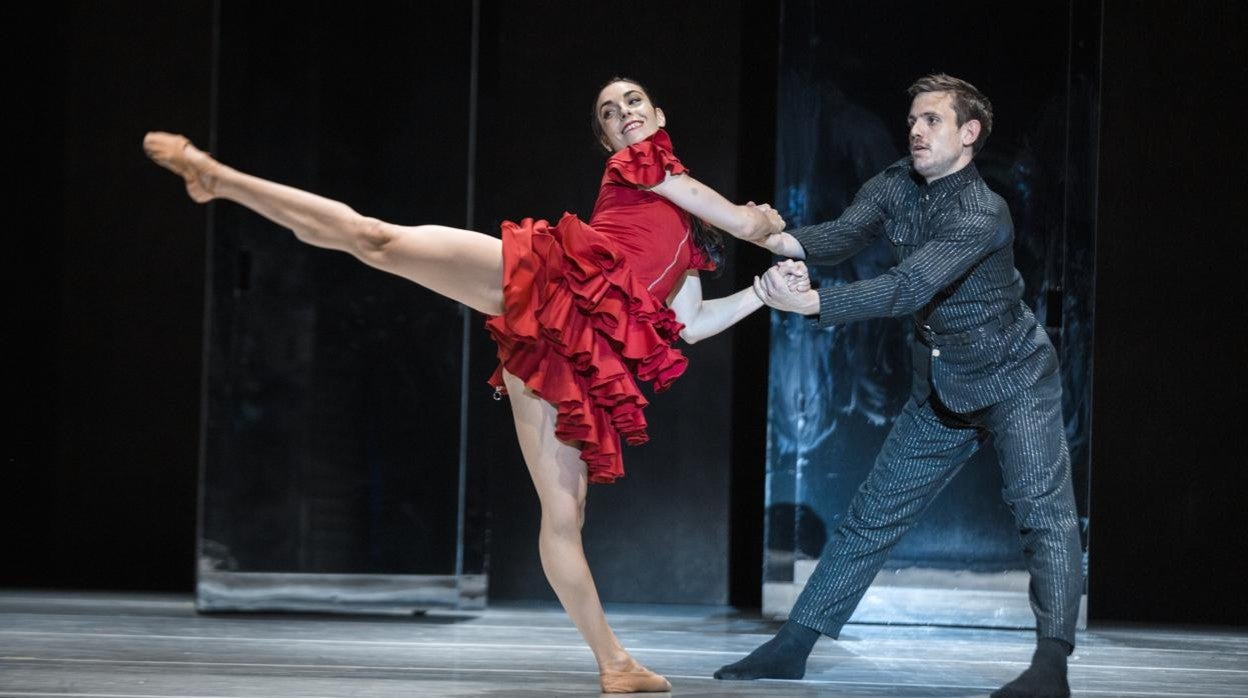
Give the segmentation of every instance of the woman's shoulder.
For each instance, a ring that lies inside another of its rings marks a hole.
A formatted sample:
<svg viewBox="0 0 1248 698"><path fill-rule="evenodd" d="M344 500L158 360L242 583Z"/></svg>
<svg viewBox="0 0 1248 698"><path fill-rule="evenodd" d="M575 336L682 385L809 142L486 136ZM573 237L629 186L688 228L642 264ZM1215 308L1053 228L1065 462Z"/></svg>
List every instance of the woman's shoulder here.
<svg viewBox="0 0 1248 698"><path fill-rule="evenodd" d="M618 151L609 158L606 169L606 175L610 181L644 187L652 187L662 182L669 172L673 174L682 174L688 170L674 153L670 139L666 132L661 129L648 138Z"/></svg>

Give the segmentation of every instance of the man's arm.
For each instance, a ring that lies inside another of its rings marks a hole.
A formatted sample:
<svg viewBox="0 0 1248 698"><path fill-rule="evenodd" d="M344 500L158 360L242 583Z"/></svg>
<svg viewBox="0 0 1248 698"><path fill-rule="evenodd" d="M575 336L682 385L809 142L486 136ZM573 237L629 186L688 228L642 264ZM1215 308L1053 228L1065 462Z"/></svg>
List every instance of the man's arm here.
<svg viewBox="0 0 1248 698"><path fill-rule="evenodd" d="M925 305L942 289L953 283L973 266L999 247L1002 240L1009 240L1008 230L1012 225L1006 208L997 213L982 211L963 213L933 235L933 239L924 244L903 262L877 277L848 284L818 289L819 301L818 326L825 326L876 317L891 317L911 314Z"/></svg>
<svg viewBox="0 0 1248 698"><path fill-rule="evenodd" d="M903 262L877 277L852 283L804 292L791 292L782 281L783 273L775 267L760 279L760 297L771 307L817 316L817 323L820 327L870 318L897 316L913 313L930 301L935 294L956 280L977 263L1010 239L1009 230L1012 225L1006 208L996 213L985 211L964 213L935 233L932 240L924 244Z"/></svg>
<svg viewBox="0 0 1248 698"><path fill-rule="evenodd" d="M821 264L833 265L843 261L870 244L882 230L885 217L884 200L884 175L878 175L863 185L850 205L835 220L804 227L768 238L763 244L777 254ZM775 243L771 244L773 238L779 238ZM801 254L792 254L800 250Z"/></svg>

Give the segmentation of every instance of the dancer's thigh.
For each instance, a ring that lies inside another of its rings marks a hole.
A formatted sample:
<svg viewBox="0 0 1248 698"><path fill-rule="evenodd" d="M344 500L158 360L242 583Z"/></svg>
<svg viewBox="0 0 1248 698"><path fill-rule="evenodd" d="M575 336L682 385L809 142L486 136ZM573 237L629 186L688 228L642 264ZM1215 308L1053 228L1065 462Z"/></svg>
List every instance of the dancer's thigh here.
<svg viewBox="0 0 1248 698"><path fill-rule="evenodd" d="M380 253L364 260L374 266L403 277L488 315L501 315L503 264L501 240L481 233L438 225L404 226L383 223L388 242Z"/></svg>

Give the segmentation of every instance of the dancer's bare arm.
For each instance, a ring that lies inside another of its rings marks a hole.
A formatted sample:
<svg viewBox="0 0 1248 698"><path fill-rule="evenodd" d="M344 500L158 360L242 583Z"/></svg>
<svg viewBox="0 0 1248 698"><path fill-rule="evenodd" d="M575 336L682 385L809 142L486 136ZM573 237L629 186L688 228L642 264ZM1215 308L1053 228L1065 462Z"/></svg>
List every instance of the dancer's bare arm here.
<svg viewBox="0 0 1248 698"><path fill-rule="evenodd" d="M748 287L728 296L709 300L703 299L701 283L697 271L688 271L682 279L669 304L678 319L685 327L680 334L683 340L691 344L722 332L764 305L752 288Z"/></svg>
<svg viewBox="0 0 1248 698"><path fill-rule="evenodd" d="M734 204L707 185L686 174L670 175L664 181L650 189L697 217L735 237L763 245L763 241L783 230L785 224L780 215L768 205Z"/></svg>
<svg viewBox="0 0 1248 698"><path fill-rule="evenodd" d="M805 259L806 251L799 241L788 232L776 232L757 242L761 246L767 249L776 255L792 259Z"/></svg>

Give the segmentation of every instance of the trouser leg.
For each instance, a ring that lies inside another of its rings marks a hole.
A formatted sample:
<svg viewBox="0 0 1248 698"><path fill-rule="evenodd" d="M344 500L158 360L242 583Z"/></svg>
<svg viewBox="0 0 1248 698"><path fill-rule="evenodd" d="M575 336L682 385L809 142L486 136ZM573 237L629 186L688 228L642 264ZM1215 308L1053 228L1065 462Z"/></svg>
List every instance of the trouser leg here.
<svg viewBox="0 0 1248 698"><path fill-rule="evenodd" d="M1062 414L1060 375L1054 372L1017 396L990 408L984 424L992 434L1004 481L1004 496L1016 519L1030 579L1029 592L1039 637L1057 638L1073 645L1081 595L1083 590L1082 551L1071 479L1071 467Z"/></svg>
<svg viewBox="0 0 1248 698"><path fill-rule="evenodd" d="M978 431L954 420L951 416L938 414L932 400L921 406L910 400L893 426L869 475L854 497L844 521L832 533L816 568L790 613L790 619L835 638L885 561L889 551L918 518L944 486L978 447Z"/></svg>

